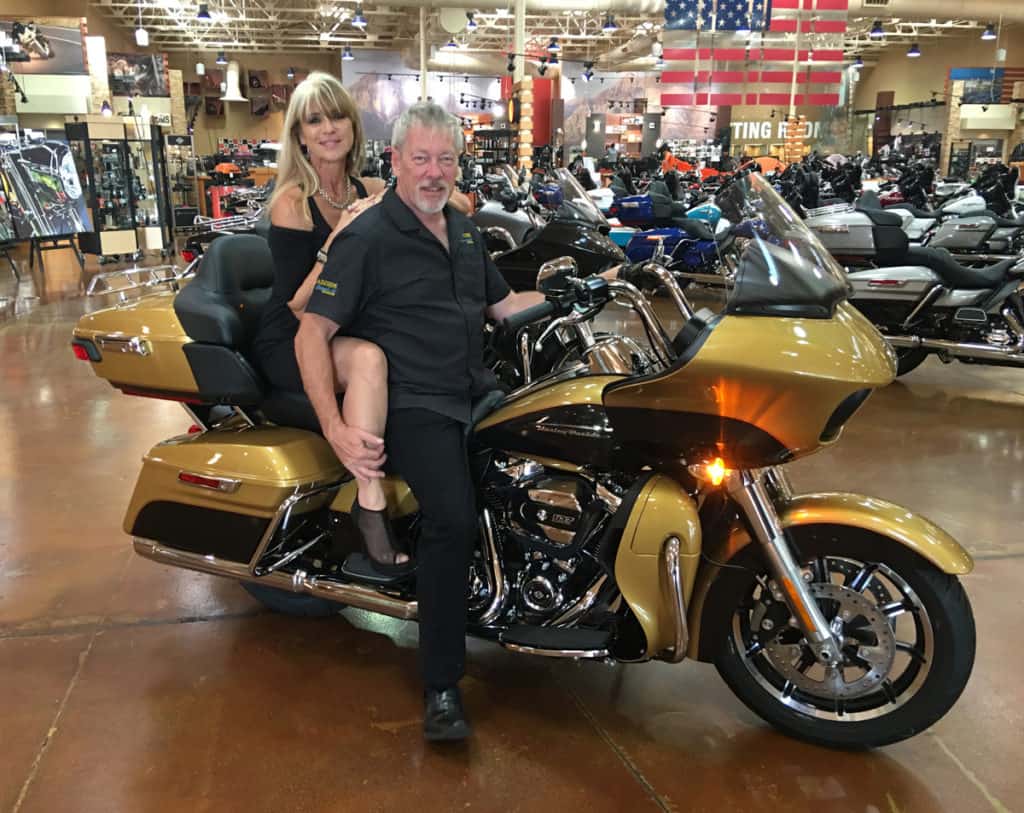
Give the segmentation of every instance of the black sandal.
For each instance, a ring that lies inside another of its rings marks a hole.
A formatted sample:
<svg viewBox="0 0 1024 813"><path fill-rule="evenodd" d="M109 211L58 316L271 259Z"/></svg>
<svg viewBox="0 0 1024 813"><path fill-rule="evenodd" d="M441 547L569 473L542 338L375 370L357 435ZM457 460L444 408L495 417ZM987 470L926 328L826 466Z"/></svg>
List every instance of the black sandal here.
<svg viewBox="0 0 1024 813"><path fill-rule="evenodd" d="M395 562L398 556L406 553L396 539L386 509L378 510L367 509L356 501L353 505L350 516L363 542L364 550L374 569L387 576L401 576L415 572L415 563L410 559L405 562Z"/></svg>

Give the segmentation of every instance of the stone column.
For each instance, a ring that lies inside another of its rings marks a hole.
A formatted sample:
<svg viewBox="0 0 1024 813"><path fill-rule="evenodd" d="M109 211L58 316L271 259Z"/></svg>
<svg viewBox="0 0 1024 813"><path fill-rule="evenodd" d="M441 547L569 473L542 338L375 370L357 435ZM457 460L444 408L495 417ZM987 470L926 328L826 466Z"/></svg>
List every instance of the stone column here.
<svg viewBox="0 0 1024 813"><path fill-rule="evenodd" d="M941 147L941 156L937 172L940 177L944 176L948 171L951 152L952 142L961 138L959 104L964 92L964 80L956 80L951 83L950 95L946 98L948 117Z"/></svg>
<svg viewBox="0 0 1024 813"><path fill-rule="evenodd" d="M187 130L187 118L185 105L183 81L183 71L178 69L171 69L168 73L169 88L171 97L171 119L170 132L176 134L185 134Z"/></svg>
<svg viewBox="0 0 1024 813"><path fill-rule="evenodd" d="M86 51L87 67L90 79L90 98L89 113L99 115L104 101L110 102L111 97L109 85L106 47L104 38L99 36L87 36L86 41Z"/></svg>
<svg viewBox="0 0 1024 813"><path fill-rule="evenodd" d="M533 138L533 98L532 77L526 75L521 81L513 85L513 98L518 97L520 104L520 115L518 125L518 168L532 169L532 163L534 136ZM512 100L510 99L510 111L511 113Z"/></svg>
<svg viewBox="0 0 1024 813"><path fill-rule="evenodd" d="M0 116L14 116L17 112L16 107L17 95L13 84L5 74L0 74Z"/></svg>

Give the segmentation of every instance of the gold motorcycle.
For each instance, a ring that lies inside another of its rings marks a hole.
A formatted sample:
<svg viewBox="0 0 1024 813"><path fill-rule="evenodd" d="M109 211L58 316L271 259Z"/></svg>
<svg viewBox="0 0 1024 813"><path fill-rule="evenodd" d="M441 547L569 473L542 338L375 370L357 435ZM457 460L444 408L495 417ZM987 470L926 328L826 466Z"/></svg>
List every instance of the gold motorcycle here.
<svg viewBox="0 0 1024 813"><path fill-rule="evenodd" d="M466 589L471 613L467 634L490 639L513 651L543 656L628 662L697 660L712 662L735 694L761 717L792 736L837 748L890 744L926 729L952 707L970 677L976 645L972 611L957 577L972 570L972 558L950 535L920 515L873 497L839 493L793 494L783 465L830 445L868 395L894 378L896 361L878 331L847 302L843 271L760 175L734 181L716 200L732 223L751 224L737 251L735 274L697 314L671 274L656 263L625 269L625 280L577 279L570 259L545 264L537 280L550 299L504 324L514 334L541 319L552 319L544 333L569 338L578 349L567 364L508 393L493 393L474 406L471 461L479 494L480 532ZM268 391L246 354L273 279L269 251L259 236L240 235L217 240L188 286L83 316L74 333L73 348L98 374L126 393L181 401L195 423L191 432L160 442L146 455L123 525L139 554L165 564L236 579L270 608L290 614L329 614L344 604L403 619L417 619L414 579L388 580L364 566L349 514L356 487L320 434L309 402L299 395ZM647 341L593 332L591 321L611 302L633 309ZM416 546L417 501L400 478L386 478L393 523ZM671 337L640 289L650 279L666 287L685 322ZM521 347L527 364L534 333Z"/></svg>

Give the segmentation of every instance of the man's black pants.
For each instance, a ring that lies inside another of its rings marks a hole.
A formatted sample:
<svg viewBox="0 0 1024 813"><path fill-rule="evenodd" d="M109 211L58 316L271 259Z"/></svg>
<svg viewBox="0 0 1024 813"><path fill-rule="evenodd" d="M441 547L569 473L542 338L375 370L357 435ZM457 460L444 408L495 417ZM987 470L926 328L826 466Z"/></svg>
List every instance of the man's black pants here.
<svg viewBox="0 0 1024 813"><path fill-rule="evenodd" d="M421 528L416 555L421 670L425 686L431 689L442 689L455 685L464 674L468 568L478 530L475 494L469 470L464 423L425 409L400 409L389 413L385 440L389 463L408 483L420 506Z"/></svg>

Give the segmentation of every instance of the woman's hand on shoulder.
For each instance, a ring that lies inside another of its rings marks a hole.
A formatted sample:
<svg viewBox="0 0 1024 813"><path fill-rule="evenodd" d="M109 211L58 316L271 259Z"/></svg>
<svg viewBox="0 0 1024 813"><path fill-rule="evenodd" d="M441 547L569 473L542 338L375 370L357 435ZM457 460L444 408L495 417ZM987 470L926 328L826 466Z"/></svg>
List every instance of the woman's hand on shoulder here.
<svg viewBox="0 0 1024 813"><path fill-rule="evenodd" d="M305 211L306 201L301 189L296 185L280 193L274 202L270 212L270 219L272 224L279 227L305 231L312 231L312 224Z"/></svg>
<svg viewBox="0 0 1024 813"><path fill-rule="evenodd" d="M341 212L339 219L332 232L325 247L329 246L337 234L341 232L364 212L379 203L383 196L383 190L366 198L358 199L344 208Z"/></svg>

